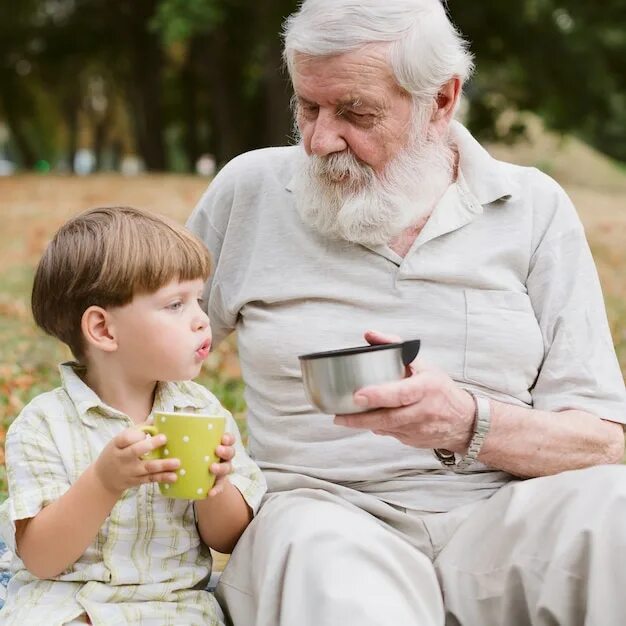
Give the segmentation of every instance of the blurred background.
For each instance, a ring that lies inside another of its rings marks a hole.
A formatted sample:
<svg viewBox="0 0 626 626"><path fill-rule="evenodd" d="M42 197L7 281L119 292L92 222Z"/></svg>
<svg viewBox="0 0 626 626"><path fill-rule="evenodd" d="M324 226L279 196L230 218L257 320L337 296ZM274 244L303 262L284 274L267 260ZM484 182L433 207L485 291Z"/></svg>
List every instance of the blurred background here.
<svg viewBox="0 0 626 626"><path fill-rule="evenodd" d="M281 63L280 25L298 3L293 0L0 0L0 355L0 442L8 424L31 397L58 384L56 363L69 357L67 350L35 329L28 308L33 269L52 232L69 216L92 205L130 204L169 214L183 223L216 170L231 157L252 148L289 143L291 134L290 87ZM449 0L449 14L471 44L478 70L467 87L460 116L497 157L541 168L566 187L583 219L601 277L613 336L624 373L626 363L626 0L605 0L600 4L583 0ZM201 378L232 409L245 430L245 410L233 338L214 352Z"/></svg>

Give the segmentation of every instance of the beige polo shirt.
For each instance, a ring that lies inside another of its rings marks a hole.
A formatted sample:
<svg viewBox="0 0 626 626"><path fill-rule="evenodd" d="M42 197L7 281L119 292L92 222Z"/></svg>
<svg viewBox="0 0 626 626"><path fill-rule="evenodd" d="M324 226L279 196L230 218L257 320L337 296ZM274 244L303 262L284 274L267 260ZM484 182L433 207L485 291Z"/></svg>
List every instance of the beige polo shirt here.
<svg viewBox="0 0 626 626"><path fill-rule="evenodd" d="M300 147L271 148L247 153L233 160L219 173L189 219L188 226L204 240L214 256L216 269L208 290L208 309L217 341L237 329L241 365L246 387L250 452L266 473L271 491L273 470L301 473L372 492L388 502L417 510L440 511L489 495L512 477L477 464L464 474L443 470L431 450L414 449L392 438L333 425L332 416L318 414L306 400L297 355L364 344L363 333L366 328L422 340L421 358L442 367L456 382L507 403L550 410L581 409L620 423L626 422L626 393L609 332L599 281L582 226L571 201L557 183L537 170L495 161L459 123L453 123L451 133L460 155L460 177L447 191L404 259L385 246L374 249L322 237L301 222L290 187L294 165L303 156Z"/></svg>

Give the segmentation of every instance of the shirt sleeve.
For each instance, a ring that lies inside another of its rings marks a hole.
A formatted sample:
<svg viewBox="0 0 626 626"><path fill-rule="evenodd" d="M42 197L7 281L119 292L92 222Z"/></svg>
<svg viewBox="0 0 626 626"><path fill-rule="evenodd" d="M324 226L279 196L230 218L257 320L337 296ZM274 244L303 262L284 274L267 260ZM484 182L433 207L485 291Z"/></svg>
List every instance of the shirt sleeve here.
<svg viewBox="0 0 626 626"><path fill-rule="evenodd" d="M46 422L36 409L26 407L10 427L5 444L6 466L9 496L0 509L0 535L11 551L15 552L15 521L34 517L46 506L57 499L69 489L70 483L61 455L50 432Z"/></svg>
<svg viewBox="0 0 626 626"><path fill-rule="evenodd" d="M242 439L236 422L229 411L220 405L221 414L226 418L226 424L225 431L234 435L235 439L235 456L231 462L233 470L229 477L230 482L239 490L255 515L258 510L262 499L267 490L266 482L261 470L249 456L242 442Z"/></svg>
<svg viewBox="0 0 626 626"><path fill-rule="evenodd" d="M552 221L532 256L527 287L540 327L544 344L544 358L539 374L531 391L534 408L553 411L572 409L584 410L611 421L626 423L626 393L623 379L612 341L599 279L583 228L567 195L561 189L557 201L559 206Z"/></svg>

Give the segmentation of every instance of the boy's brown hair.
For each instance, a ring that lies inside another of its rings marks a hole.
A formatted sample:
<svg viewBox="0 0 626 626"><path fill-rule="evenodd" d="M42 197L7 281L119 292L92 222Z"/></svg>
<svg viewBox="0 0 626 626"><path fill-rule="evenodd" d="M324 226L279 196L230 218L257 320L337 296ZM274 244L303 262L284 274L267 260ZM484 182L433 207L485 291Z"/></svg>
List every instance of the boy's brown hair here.
<svg viewBox="0 0 626 626"><path fill-rule="evenodd" d="M67 344L76 358L80 361L85 356L81 325L82 315L89 306L96 305L104 308L122 306L130 302L136 294L153 292L175 280L207 279L211 269L209 252L198 238L182 226L161 216L130 207L103 207L89 210L69 220L57 232L47 247L36 269L31 300L32 313L38 326Z"/></svg>

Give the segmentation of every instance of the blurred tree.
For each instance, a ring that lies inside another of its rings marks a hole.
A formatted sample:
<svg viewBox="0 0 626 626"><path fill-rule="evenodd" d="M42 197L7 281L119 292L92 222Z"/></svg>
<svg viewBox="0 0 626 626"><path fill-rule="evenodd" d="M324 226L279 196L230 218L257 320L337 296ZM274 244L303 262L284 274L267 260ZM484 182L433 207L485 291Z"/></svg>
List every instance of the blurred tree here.
<svg viewBox="0 0 626 626"><path fill-rule="evenodd" d="M9 8L9 2L0 4L0 114L9 128L13 140L25 166L29 168L34 167L40 153L31 129L33 125L28 123L37 116L33 86L27 78L33 70L32 52L27 43L32 40L33 30L32 20L36 4L36 0L27 0Z"/></svg>
<svg viewBox="0 0 626 626"><path fill-rule="evenodd" d="M290 91L287 79L282 70L280 31L283 19L297 7L297 0L260 0L252 4L247 0L161 0L154 25L168 43L183 42L187 50L184 78L184 90L188 93L186 135L191 146L195 135L198 117L209 114L212 136L210 148L220 163L246 150L263 145L282 145L287 141L291 128L289 105ZM205 83L207 111L199 111L197 91L193 85L198 82Z"/></svg>
<svg viewBox="0 0 626 626"><path fill-rule="evenodd" d="M41 157L51 160L64 155L71 166L77 148L88 136L99 166L106 152L116 164L123 150L135 148L149 169L160 170L175 166L191 169L200 155L210 151L220 163L250 148L287 143L291 131L290 88L282 67L280 31L283 19L297 7L296 0L19 0L0 0L0 118L8 125L22 164L31 169ZM613 157L626 161L626 0L606 0L598 6L582 0L486 0L476 3L448 0L448 10L476 54L477 73L467 87L469 127L481 138L514 139L524 133L523 123L498 124L503 112L535 112L554 130L576 134Z"/></svg>
<svg viewBox="0 0 626 626"><path fill-rule="evenodd" d="M605 0L600 5L581 0L483 0L479 4L450 0L448 4L452 18L467 38L476 57L477 71L466 92L470 101L469 124L473 131L483 138L503 139L496 123L503 110L531 111L541 116L548 127L557 131L574 133L612 157L626 161L626 2L622 0ZM512 124L504 138L513 139L524 131L523 125Z"/></svg>

